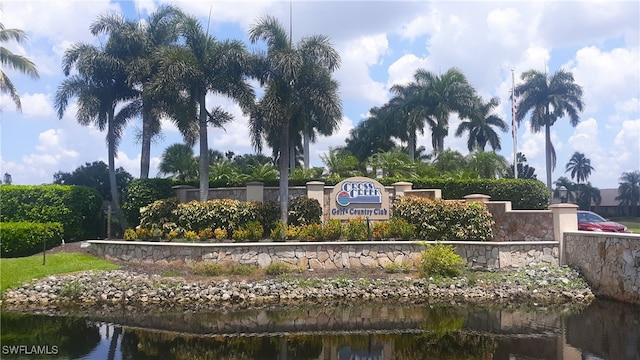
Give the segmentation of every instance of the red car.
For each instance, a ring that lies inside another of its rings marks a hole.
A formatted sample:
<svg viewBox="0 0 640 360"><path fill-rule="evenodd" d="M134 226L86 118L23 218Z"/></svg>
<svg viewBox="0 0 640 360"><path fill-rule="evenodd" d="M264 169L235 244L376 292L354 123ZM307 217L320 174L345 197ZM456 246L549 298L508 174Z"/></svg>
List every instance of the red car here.
<svg viewBox="0 0 640 360"><path fill-rule="evenodd" d="M589 211L580 211L580 209L577 213L578 219L578 230L589 231L607 232L611 232L628 233L629 232L626 226L615 222L609 221L594 213Z"/></svg>

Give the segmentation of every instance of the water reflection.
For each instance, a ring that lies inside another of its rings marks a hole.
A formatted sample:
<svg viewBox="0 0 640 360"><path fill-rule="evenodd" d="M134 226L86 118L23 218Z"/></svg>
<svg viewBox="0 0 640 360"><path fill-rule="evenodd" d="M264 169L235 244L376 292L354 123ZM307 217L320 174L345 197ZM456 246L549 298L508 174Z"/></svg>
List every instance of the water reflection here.
<svg viewBox="0 0 640 360"><path fill-rule="evenodd" d="M586 308L552 307L544 308L435 305L377 304L339 306L316 306L210 311L202 312L176 309L144 313L124 308L119 311L95 309L91 315L59 316L26 315L2 312L2 358L19 358L4 352L4 345L26 345L51 344L60 346L60 356L49 356L44 358L87 359L205 359L324 360L509 359L640 359L640 307L605 301L596 301Z"/></svg>

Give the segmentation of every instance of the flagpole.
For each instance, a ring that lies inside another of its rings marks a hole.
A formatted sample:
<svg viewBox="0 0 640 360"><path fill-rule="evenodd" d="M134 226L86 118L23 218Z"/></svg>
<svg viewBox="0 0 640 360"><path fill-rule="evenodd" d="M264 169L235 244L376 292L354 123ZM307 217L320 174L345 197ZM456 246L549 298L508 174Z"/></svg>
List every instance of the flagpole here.
<svg viewBox="0 0 640 360"><path fill-rule="evenodd" d="M516 112L516 105L515 84L515 80L514 71L515 70L511 69L512 75L512 89L511 93L512 93L511 99L512 111L512 127L513 149L513 158L514 178L518 178L517 157L517 135Z"/></svg>

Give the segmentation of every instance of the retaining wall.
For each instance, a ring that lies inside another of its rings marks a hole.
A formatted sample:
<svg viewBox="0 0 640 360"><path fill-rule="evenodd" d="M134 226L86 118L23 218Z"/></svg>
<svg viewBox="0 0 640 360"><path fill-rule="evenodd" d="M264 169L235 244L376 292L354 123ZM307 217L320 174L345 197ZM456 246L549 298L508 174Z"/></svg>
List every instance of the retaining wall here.
<svg viewBox="0 0 640 360"><path fill-rule="evenodd" d="M597 295L629 303L640 304L640 234L625 234L596 232L577 231L564 233L564 261L567 265L577 267L589 283L593 292Z"/></svg>
<svg viewBox="0 0 640 360"><path fill-rule="evenodd" d="M408 264L415 267L420 263L420 257L424 247L421 243L408 241L320 242L232 243L191 243L91 240L89 249L93 255L116 260L180 265L198 261L223 263L237 263L258 266L263 268L274 262L285 262L304 269L338 269L366 267L384 268L393 263L399 265ZM454 245L457 253L466 259L468 267L475 269L500 269L521 267L534 263L558 264L559 254L559 243L554 241L539 242L441 242Z"/></svg>

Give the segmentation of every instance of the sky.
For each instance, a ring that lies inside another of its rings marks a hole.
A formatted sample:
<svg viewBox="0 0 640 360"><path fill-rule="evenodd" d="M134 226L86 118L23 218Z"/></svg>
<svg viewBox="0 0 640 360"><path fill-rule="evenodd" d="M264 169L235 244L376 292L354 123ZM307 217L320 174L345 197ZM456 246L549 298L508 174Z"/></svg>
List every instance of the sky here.
<svg viewBox="0 0 640 360"><path fill-rule="evenodd" d="M311 166L323 166L320 156L332 148L344 145L351 129L368 116L369 109L388 102L392 85L410 82L416 70L421 68L440 74L453 67L460 69L483 98L498 97L502 102L494 113L511 125L510 95L513 71L517 87L522 73L532 69L549 73L562 69L572 72L576 81L583 89L584 110L576 127L571 126L568 118L560 118L550 133L557 153L557 166L552 175L552 180L565 175L565 166L574 152L584 153L594 168L589 181L598 188L617 188L621 174L640 169L640 2L634 1L259 1L193 1L171 2L187 13L196 16L215 38L242 40L252 52L264 48L264 44L250 44L247 30L264 15L276 16L287 29L291 26L294 41L313 34L327 35L341 56L341 66L333 75L340 84L343 118L338 130L331 137L320 137L311 147ZM90 34L89 25L101 14L120 12L130 19L143 19L164 1L54 0L3 0L0 21L5 27L23 29L29 37L26 43L7 42L1 45L34 61L41 77L35 80L11 69L3 68L18 90L22 103L22 112L18 112L7 94L0 94L0 174L10 173L14 184L50 184L56 171L70 172L88 162L108 160L105 134L95 127L79 125L75 118L75 99L60 120L53 107L57 87L65 79L60 63L65 51L73 44L82 42L99 45L105 41ZM209 95L208 104L221 106L235 116L235 120L223 129L209 128L209 148L241 154L254 153L248 134L247 121L236 104L226 98ZM545 180L544 134L531 132L526 120L517 128L517 150L524 153L540 180ZM129 124L121 141L116 162L135 177L139 177L141 144L138 139L141 127L139 120ZM183 141L175 126L168 120L163 122L162 134L152 144L150 176L159 175L157 168L164 148ZM445 147L468 155L465 137L456 138L454 134L460 120L453 114ZM499 152L512 162L514 142L509 131L501 134L502 148ZM430 132L418 138L418 144L431 151Z"/></svg>

